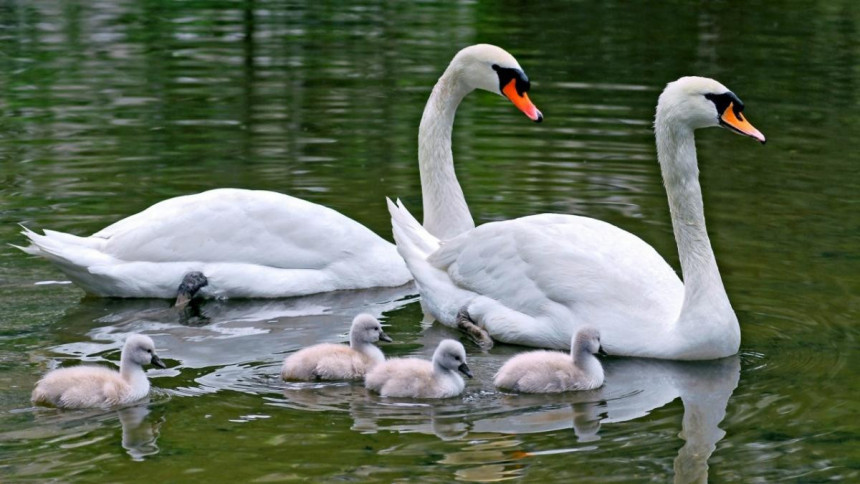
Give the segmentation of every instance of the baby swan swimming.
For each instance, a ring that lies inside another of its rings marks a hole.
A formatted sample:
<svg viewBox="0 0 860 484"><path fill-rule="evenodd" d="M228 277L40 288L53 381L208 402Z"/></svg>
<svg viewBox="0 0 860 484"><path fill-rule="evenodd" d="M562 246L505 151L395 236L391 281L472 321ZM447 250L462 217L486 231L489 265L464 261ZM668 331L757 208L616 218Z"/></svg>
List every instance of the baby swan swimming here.
<svg viewBox="0 0 860 484"><path fill-rule="evenodd" d="M324 343L305 348L285 358L281 373L282 380L362 380L368 369L385 360L383 353L373 344L380 340L389 342L393 340L383 332L380 322L370 314L360 314L353 319L350 331L350 345Z"/></svg>
<svg viewBox="0 0 860 484"><path fill-rule="evenodd" d="M32 403L70 409L87 408L104 408L131 403L146 397L150 389L150 384L142 367L151 364L160 368L167 368L155 351L154 343L150 337L143 335L132 335L127 338L121 354L120 372L101 366L84 365L54 370L45 375L37 384L31 396Z"/></svg>
<svg viewBox="0 0 860 484"><path fill-rule="evenodd" d="M532 351L519 354L507 361L494 376L495 387L526 393L553 393L582 390L590 390L600 387L604 380L604 372L601 364L594 354L601 350L599 331L592 327L584 327L575 334L571 342L570 354L554 351Z"/></svg>
<svg viewBox="0 0 860 484"><path fill-rule="evenodd" d="M365 387L385 397L428 398L446 398L459 395L463 391L465 383L458 371L472 379L472 374L466 363L465 349L462 344L454 340L447 339L440 342L433 355L432 362L415 358L393 358L374 367L365 377Z"/></svg>

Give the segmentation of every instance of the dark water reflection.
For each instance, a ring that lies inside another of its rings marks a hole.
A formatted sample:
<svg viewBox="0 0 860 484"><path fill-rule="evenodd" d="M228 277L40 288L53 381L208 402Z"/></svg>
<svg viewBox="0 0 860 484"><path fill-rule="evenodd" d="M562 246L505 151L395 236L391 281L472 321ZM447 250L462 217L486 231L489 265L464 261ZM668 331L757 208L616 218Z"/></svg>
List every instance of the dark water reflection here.
<svg viewBox="0 0 860 484"><path fill-rule="evenodd" d="M709 230L727 289L743 328L740 357L697 364L614 359L606 361L607 385L596 392L558 396L508 396L489 387L489 377L517 348L501 346L486 355L468 348L476 374L463 397L431 405L384 401L351 384L284 384L276 378L282 356L310 343L344 340L350 319L361 310L382 316L396 342L383 348L387 355L430 355L438 339L457 335L424 323L410 288L327 295L295 301L207 301L195 312L174 314L164 301L85 300L74 286L38 283L62 279L58 271L11 248L0 252L0 471L3 480L136 480L331 481L335 480L451 482L512 479L635 482L809 482L858 480L857 370L860 221L858 214L860 131L860 9L855 1L719 2L501 2L400 3L396 2L163 2L159 1L4 2L0 12L0 242L21 244L17 224L87 234L168 197L224 186L278 190L335 208L387 237L390 232L383 195L398 196L413 210L421 207L415 152L418 121L429 90L455 51L474 42L493 42L513 52L533 81L532 98L547 118L535 126L502 100L485 93L469 96L458 113L453 142L458 173L478 223L547 211L587 214L639 234L677 267L664 191L655 162L651 125L656 98L665 83L687 73L716 77L744 99L750 119L770 140L764 149L717 129L697 135ZM152 335L171 368L149 372L156 390L152 402L116 412L63 412L30 409L29 392L39 375L51 367L87 362L116 362L123 337L136 330Z"/></svg>

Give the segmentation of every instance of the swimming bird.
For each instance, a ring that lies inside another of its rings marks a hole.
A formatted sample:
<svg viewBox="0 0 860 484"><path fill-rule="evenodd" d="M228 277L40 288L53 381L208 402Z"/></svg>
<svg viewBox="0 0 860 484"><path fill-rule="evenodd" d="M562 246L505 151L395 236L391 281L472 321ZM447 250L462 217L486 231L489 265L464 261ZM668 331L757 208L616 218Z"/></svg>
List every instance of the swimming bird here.
<svg viewBox="0 0 860 484"><path fill-rule="evenodd" d="M466 354L462 344L454 340L446 339L439 343L431 361L415 358L393 358L379 364L369 371L365 378L365 387L385 397L395 397L429 399L447 398L459 395L464 389L465 383L459 372L472 379L472 374L466 362Z"/></svg>
<svg viewBox="0 0 860 484"><path fill-rule="evenodd" d="M48 260L88 293L99 296L177 298L177 286L188 272L201 272L209 283L199 291L202 297L240 297L269 298L298 296L337 290L401 286L413 278L393 245L357 222L332 209L284 194L268 191L222 188L165 200L84 238L46 229L43 235L24 228L31 245L20 249ZM478 88L506 97L532 120L539 122L543 116L527 96L531 83L514 57L499 47L479 43L459 51L436 84L426 104L419 129L418 157L425 212L425 223L430 233L447 238L475 227L454 171L451 138L455 113L463 97Z"/></svg>
<svg viewBox="0 0 860 484"><path fill-rule="evenodd" d="M556 351L539 350L520 353L509 360L499 369L494 378L494 386L524 393L555 393L582 390L590 390L602 386L604 379L604 373L601 363L594 355L600 351L600 335L598 330L592 327L582 327L573 337L569 354Z"/></svg>
<svg viewBox="0 0 860 484"><path fill-rule="evenodd" d="M349 335L349 346L327 343L319 344L302 349L284 359L281 374L282 380L362 380L368 369L385 360L384 355L374 343L381 341L392 342L391 338L385 334L379 321L370 314L359 314L353 320Z"/></svg>
<svg viewBox="0 0 860 484"><path fill-rule="evenodd" d="M150 384L142 366L151 364L160 368L167 368L155 351L154 343L150 337L136 334L128 337L121 352L120 372L102 366L84 365L53 370L40 379L32 393L31 397L32 403L70 409L89 408L104 408L132 403L148 396Z"/></svg>
<svg viewBox="0 0 860 484"><path fill-rule="evenodd" d="M668 84L658 99L655 121L657 156L664 180L684 281L654 249L638 237L611 224L595 219L573 215L543 214L486 224L443 242L420 226L402 204L389 202L395 240L417 283L425 311L441 323L466 330L485 348L494 341L546 348L566 348L575 332L583 326L595 326L600 332L603 347L608 354L685 360L712 359L733 355L740 347L739 323L726 294L706 229L696 154L694 130L717 125L765 143L765 136L750 124L743 113L745 106L733 92L715 80L699 77L684 77Z"/></svg>

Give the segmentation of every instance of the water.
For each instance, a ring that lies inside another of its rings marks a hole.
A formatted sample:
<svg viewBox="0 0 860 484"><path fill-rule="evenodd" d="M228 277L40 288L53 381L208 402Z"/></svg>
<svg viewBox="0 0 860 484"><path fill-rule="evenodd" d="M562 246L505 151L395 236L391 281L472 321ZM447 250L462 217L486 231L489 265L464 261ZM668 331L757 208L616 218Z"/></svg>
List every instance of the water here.
<svg viewBox="0 0 860 484"><path fill-rule="evenodd" d="M405 4L367 1L343 4L261 2L6 2L0 8L0 243L22 244L17 223L85 235L165 198L225 186L278 190L329 206L389 236L383 195L396 196L420 213L416 152L417 125L430 88L458 48L477 42L492 42L513 52L533 81L532 98L547 118L535 126L503 100L482 92L469 96L458 113L454 134L454 159L472 211L479 223L547 211L588 214L637 233L678 266L650 127L657 96L665 83L688 73L718 78L746 102L748 118L769 138L765 148L716 128L697 134L708 223L723 278L742 325L741 353L722 361L691 363L620 359L606 360L607 384L597 391L557 396L517 396L496 392L489 383L491 374L518 348L501 345L485 355L468 348L474 375L462 397L431 404L383 400L349 384L283 384L276 378L283 355L317 341L344 341L351 316L363 310L382 316L395 343L384 346L387 355L429 355L438 339L458 336L441 326L426 326L411 288L333 294L288 301L207 301L197 314L171 314L165 301L90 300L63 279L50 265L8 247L0 252L0 474L5 482L36 481L406 481L443 482L496 480L614 482L811 482L860 480L857 368L860 218L857 205L860 117L860 9L854 1L630 4L611 2ZM170 368L148 372L155 388L150 402L124 410L63 412L30 408L29 393L39 376L51 368L84 362L117 362L122 339L131 331L152 334Z"/></svg>

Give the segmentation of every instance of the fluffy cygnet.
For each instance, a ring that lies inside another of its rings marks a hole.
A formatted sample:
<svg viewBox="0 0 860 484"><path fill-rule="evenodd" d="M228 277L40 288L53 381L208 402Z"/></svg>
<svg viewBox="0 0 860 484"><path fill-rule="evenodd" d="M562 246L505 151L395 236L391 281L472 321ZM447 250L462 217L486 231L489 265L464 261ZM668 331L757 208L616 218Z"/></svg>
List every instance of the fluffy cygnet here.
<svg viewBox="0 0 860 484"><path fill-rule="evenodd" d="M600 387L605 379L601 362L593 355L601 350L599 331L589 326L579 330L572 339L570 354L553 351L532 351L519 354L507 361L494 376L494 383L496 387L527 393L552 393L581 390L590 390Z"/></svg>
<svg viewBox="0 0 860 484"><path fill-rule="evenodd" d="M143 335L130 335L121 352L120 372L102 366L84 365L54 370L45 375L37 384L31 396L32 403L66 408L104 408L131 403L148 396L150 385L142 366L151 364L160 368L166 367L155 351L154 343L150 337Z"/></svg>
<svg viewBox="0 0 860 484"><path fill-rule="evenodd" d="M432 361L414 358L393 358L378 365L369 371L365 379L365 387L386 397L429 398L446 398L458 395L463 391L465 384L463 378L456 372L460 372L472 379L472 374L466 363L466 354L462 344L454 340L447 339L441 341L434 353Z"/></svg>
<svg viewBox="0 0 860 484"><path fill-rule="evenodd" d="M285 358L281 372L282 380L362 380L368 369L385 360L383 353L373 344L380 340L391 342L391 338L385 334L379 321L370 314L360 314L354 318L350 331L350 345L324 343L305 348Z"/></svg>

